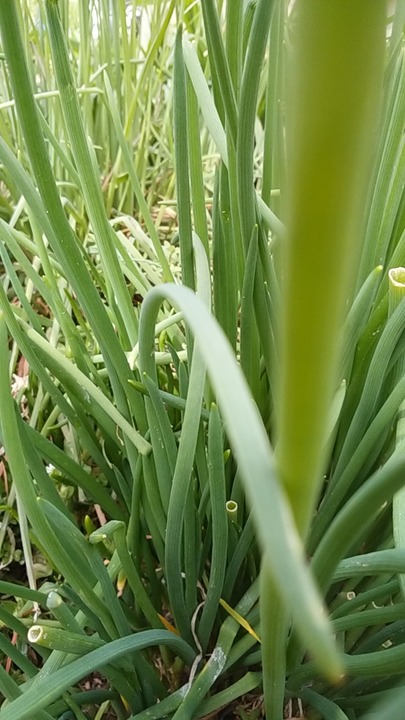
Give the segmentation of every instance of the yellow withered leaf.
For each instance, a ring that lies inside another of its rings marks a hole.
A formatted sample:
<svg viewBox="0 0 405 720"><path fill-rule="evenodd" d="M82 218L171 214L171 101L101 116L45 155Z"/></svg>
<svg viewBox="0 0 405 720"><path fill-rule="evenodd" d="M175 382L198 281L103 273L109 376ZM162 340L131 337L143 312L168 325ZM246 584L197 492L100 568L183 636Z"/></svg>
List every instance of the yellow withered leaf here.
<svg viewBox="0 0 405 720"><path fill-rule="evenodd" d="M244 618L238 613L224 600L220 597L220 603L223 608L251 635L260 643L262 642L259 637L245 618Z"/></svg>

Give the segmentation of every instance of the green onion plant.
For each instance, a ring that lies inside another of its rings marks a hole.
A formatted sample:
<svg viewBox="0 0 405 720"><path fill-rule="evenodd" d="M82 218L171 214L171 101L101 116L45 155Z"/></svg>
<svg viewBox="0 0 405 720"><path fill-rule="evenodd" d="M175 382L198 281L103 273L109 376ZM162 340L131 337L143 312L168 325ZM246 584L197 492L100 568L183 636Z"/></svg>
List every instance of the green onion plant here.
<svg viewBox="0 0 405 720"><path fill-rule="evenodd" d="M405 9L400 0L182 0L145 1L1 0L0 11L0 431L2 485L1 561L12 537L14 548L0 578L0 694L0 719L192 720L199 717L306 718L333 720L382 720L401 708L405 653L404 409L405 167ZM24 582L13 573L18 557L24 568Z"/></svg>

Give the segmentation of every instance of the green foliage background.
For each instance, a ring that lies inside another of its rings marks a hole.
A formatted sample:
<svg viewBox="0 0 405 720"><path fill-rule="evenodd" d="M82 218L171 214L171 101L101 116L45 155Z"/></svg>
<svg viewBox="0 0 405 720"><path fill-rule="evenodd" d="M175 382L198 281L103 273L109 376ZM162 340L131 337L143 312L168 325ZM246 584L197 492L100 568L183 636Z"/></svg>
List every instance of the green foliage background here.
<svg viewBox="0 0 405 720"><path fill-rule="evenodd" d="M0 536L4 565L0 586L1 720L195 718L216 712L278 720L303 708L307 718L381 720L396 709L403 681L405 541L404 526L404 206L404 4L364 0L250 0L146 3L2 0L0 79L0 436L3 447L3 513ZM103 680L86 688L82 679L97 672ZM25 581L16 573L20 557Z"/></svg>

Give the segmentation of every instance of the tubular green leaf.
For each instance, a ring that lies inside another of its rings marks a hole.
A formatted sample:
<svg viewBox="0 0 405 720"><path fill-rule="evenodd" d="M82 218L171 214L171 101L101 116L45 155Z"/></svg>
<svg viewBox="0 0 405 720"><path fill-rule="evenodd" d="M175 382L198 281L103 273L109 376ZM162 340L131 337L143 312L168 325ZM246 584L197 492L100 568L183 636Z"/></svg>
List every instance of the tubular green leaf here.
<svg viewBox="0 0 405 720"><path fill-rule="evenodd" d="M26 691L23 696L15 700L0 711L0 720L31 720L39 710L48 706L54 700L58 699L61 693L90 673L120 658L129 653L134 652L157 645L167 645L187 663L191 663L194 658L194 651L180 638L166 630L150 630L116 640L90 652L86 656L55 672L36 687Z"/></svg>
<svg viewBox="0 0 405 720"><path fill-rule="evenodd" d="M151 290L143 302L140 323L140 363L143 370L154 376L156 370L152 351L154 344L154 327L158 310L162 299L168 299L176 306L182 309L190 327L194 331L196 343L206 362L211 382L217 395L226 426L226 431L238 461L240 472L255 515L259 536L265 549L270 571L276 580L280 595L293 616L302 640L318 660L320 669L336 678L340 671L338 654L331 637L328 625L319 596L303 559L302 549L294 525L288 504L276 476L271 448L257 408L252 402L249 390L229 344L220 328L210 315L202 301L187 288L167 285Z"/></svg>
<svg viewBox="0 0 405 720"><path fill-rule="evenodd" d="M286 209L287 236L284 248L284 277L281 290L280 361L277 415L278 437L276 448L277 465L301 535L306 535L319 489L325 462L325 429L329 408L336 388L342 329L347 299L353 291L354 271L358 263L364 222L364 204L375 147L375 136L381 101L382 76L385 62L385 0L343 2L339 0L296 0L290 16L291 31L287 70L286 132L288 171Z"/></svg>

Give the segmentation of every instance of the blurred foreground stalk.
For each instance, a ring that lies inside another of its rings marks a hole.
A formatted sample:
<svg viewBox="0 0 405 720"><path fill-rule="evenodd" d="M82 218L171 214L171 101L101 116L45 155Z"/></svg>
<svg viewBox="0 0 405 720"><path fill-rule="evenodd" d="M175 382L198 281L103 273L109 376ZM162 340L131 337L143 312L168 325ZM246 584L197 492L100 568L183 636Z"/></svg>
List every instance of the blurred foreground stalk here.
<svg viewBox="0 0 405 720"><path fill-rule="evenodd" d="M276 411L277 431L276 457L279 476L287 492L299 533L305 538L311 521L325 468L332 400L341 379L338 375L342 327L352 293L361 248L367 190L378 138L377 133L385 56L386 1L377 0L296 0L288 22L286 86L286 135L287 149L285 217L287 233L282 250L283 275L281 279L280 358L277 381ZM262 620L262 646L266 716L272 720L281 720L283 713L286 645L289 620L275 587L266 581L268 569L264 566L262 574L261 616Z"/></svg>
<svg viewBox="0 0 405 720"><path fill-rule="evenodd" d="M290 18L290 36L288 40L286 114L287 151L286 210L287 239L284 248L284 276L282 284L281 353L279 376L277 457L279 472L288 494L300 533L305 536L310 523L324 469L329 427L329 414L333 396L341 379L337 377L343 322L352 293L363 237L365 201L377 145L385 51L386 0L327 0L297 0Z"/></svg>

